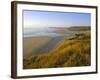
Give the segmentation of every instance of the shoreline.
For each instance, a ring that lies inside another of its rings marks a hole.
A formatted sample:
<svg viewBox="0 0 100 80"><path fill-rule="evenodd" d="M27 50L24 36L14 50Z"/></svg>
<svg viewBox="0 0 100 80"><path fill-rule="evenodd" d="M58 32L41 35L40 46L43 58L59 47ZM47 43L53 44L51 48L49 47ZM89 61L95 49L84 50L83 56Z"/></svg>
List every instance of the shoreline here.
<svg viewBox="0 0 100 80"><path fill-rule="evenodd" d="M64 39L66 39L71 40L80 37L78 36L77 36L74 34L70 36L58 36L54 37L46 36L40 36L30 37L26 37L22 38L24 39L24 45L23 43L24 49L23 50L24 54L23 52L24 56L25 57L29 55L30 56L33 54L44 54L49 52L56 46L58 45L56 44L60 44L58 43ZM80 35L80 33L77 34Z"/></svg>

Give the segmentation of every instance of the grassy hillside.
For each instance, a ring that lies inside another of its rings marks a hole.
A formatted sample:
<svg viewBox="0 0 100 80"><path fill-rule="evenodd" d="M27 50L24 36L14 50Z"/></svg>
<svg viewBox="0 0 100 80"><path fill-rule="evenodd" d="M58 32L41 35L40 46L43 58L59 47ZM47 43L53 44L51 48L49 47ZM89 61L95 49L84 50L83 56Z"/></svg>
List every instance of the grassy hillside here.
<svg viewBox="0 0 100 80"><path fill-rule="evenodd" d="M87 32L87 33L83 35L72 39L64 38L56 45L55 46L49 53L41 54L34 54L30 56L30 57L26 59L24 57L24 62L23 66L25 66L22 68L26 69L37 68L46 68L61 67L68 67L83 66L89 66L90 64L91 55L90 54L90 32Z"/></svg>

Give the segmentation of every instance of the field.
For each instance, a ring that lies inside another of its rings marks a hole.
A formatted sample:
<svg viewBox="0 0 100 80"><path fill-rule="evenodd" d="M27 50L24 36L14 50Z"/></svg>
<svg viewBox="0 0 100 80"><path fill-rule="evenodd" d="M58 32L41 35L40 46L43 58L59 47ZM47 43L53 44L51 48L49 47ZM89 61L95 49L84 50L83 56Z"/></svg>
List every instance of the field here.
<svg viewBox="0 0 100 80"><path fill-rule="evenodd" d="M50 42L52 42L52 38L48 37L37 37L29 39L24 39L25 41L24 46L27 45L28 45L28 47L24 47L24 52L25 52L24 54L23 67L25 69L42 68L46 68L63 67L68 67L85 66L90 66L91 57L90 51L91 47L90 42L91 44L90 36L90 32L90 31L88 30L84 31L84 33L80 33L76 34L72 37L71 38L65 37L61 37L57 39L56 38L54 43L52 43L51 44L54 47L50 47L50 45L49 46ZM42 50L45 50L40 52L38 51L34 51L37 50L41 50L41 48L39 48L40 45L40 47L42 46ZM49 45L46 47L45 45ZM32 52L31 50L33 50L33 54ZM28 55L27 56L27 57L24 56ZM30 40L32 41L29 41Z"/></svg>

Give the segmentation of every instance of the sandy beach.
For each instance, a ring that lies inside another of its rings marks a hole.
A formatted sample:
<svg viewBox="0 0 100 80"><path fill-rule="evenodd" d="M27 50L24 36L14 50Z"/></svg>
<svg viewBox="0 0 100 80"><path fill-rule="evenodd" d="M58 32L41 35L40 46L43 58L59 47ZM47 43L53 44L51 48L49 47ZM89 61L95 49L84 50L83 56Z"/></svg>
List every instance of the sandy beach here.
<svg viewBox="0 0 100 80"><path fill-rule="evenodd" d="M39 37L24 37L24 43L23 41L24 45L23 43L24 49L23 50L24 58L25 58L33 54L41 54L39 53L43 54L41 53L46 53L50 51L51 49L52 51L52 49L61 39L61 37L57 37L53 38L52 37L42 36L43 37L37 36Z"/></svg>

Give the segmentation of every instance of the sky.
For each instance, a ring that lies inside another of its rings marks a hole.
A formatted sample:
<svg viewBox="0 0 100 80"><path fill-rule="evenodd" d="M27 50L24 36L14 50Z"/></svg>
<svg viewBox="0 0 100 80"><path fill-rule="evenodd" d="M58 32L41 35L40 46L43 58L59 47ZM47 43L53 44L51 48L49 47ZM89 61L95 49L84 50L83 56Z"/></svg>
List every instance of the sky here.
<svg viewBox="0 0 100 80"><path fill-rule="evenodd" d="M57 12L43 11L38 11L24 10L23 13L23 22L24 28L30 28L41 27L45 27L43 28L48 27L64 27L79 26L90 26L91 22L91 14L89 13L82 13L68 12Z"/></svg>

